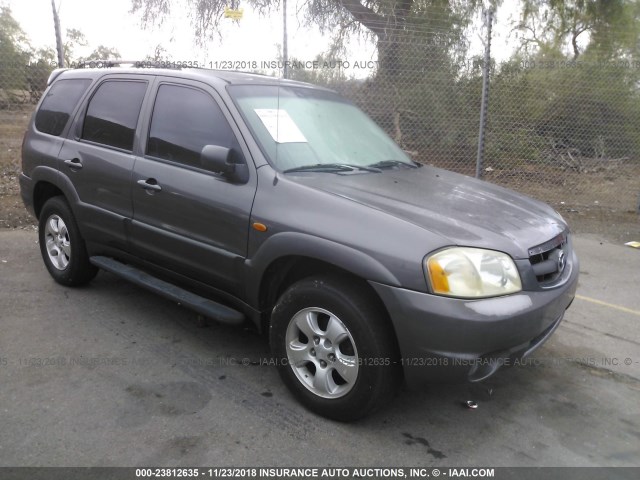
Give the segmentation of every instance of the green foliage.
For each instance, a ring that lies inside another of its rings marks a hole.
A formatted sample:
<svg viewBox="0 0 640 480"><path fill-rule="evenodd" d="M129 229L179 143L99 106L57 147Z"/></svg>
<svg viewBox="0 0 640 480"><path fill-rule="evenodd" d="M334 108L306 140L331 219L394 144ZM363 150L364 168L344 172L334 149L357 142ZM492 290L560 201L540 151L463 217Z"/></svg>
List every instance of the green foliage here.
<svg viewBox="0 0 640 480"><path fill-rule="evenodd" d="M552 60L547 54L533 57L515 57L492 78L489 118L488 158L505 161L519 161L523 159L538 161L559 161L565 156L605 159L636 157L640 144L640 98L628 74L628 69L618 67L608 62L585 59L584 63L575 63L568 57L557 57Z"/></svg>
<svg viewBox="0 0 640 480"><path fill-rule="evenodd" d="M88 43L84 34L79 29L66 29L66 39L63 46L65 65L71 65L82 60L81 58L78 58L75 52L78 47L86 47Z"/></svg>
<svg viewBox="0 0 640 480"><path fill-rule="evenodd" d="M103 45L99 45L84 61L108 60L115 59L120 59L121 56L117 49L111 47L107 47Z"/></svg>
<svg viewBox="0 0 640 480"><path fill-rule="evenodd" d="M636 0L523 0L523 7L520 21L517 27L521 35L520 39L523 49L528 53L555 52L571 55L575 61L583 53L595 51L599 57L637 56L640 37L640 3Z"/></svg>
<svg viewBox="0 0 640 480"><path fill-rule="evenodd" d="M36 50L31 47L28 39L18 23L13 17L9 8L0 6L0 107L4 108L8 106L24 103L35 103L41 96L46 87L47 80L51 72L57 65L57 59L55 51L51 48L43 48ZM75 52L79 47L87 47L87 39L79 29L68 29L64 46L65 61L70 65L77 64L90 60L103 60L120 58L120 54L116 49L100 45L86 58L78 57Z"/></svg>
<svg viewBox="0 0 640 480"><path fill-rule="evenodd" d="M122 57L116 48L100 45L95 49L86 57L80 56L76 52L79 47L88 47L88 42L84 33L77 29L67 29L66 34L66 40L63 47L65 60L65 64L69 66L81 65L86 62L91 61L95 61L115 59L119 59Z"/></svg>
<svg viewBox="0 0 640 480"><path fill-rule="evenodd" d="M26 80L25 67L28 63L30 55L29 51L30 47L24 33L16 20L12 16L9 7L0 7L0 89L4 90L21 89L25 84Z"/></svg>
<svg viewBox="0 0 640 480"><path fill-rule="evenodd" d="M30 95L30 99L32 103L38 102L47 85L47 80L51 72L57 65L57 56L55 51L51 48L44 48L32 53L30 62L26 71L26 82Z"/></svg>
<svg viewBox="0 0 640 480"><path fill-rule="evenodd" d="M640 2L627 0L526 0L519 25L521 50L492 74L487 145L487 157L497 165L524 160L542 161L560 164L581 159L637 159L640 146L640 60L637 47L640 41Z"/></svg>

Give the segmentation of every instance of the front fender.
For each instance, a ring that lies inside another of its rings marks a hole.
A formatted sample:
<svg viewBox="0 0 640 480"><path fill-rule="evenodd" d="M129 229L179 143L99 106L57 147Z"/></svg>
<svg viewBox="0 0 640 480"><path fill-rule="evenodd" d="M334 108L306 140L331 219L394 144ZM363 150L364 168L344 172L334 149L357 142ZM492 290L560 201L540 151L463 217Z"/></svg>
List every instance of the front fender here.
<svg viewBox="0 0 640 480"><path fill-rule="evenodd" d="M392 286L400 286L398 279L383 265L372 257L356 249L325 239L303 233L289 232L282 232L269 237L259 248L253 257L245 261L245 281L248 303L259 309L260 291L264 275L268 267L275 261L281 258L291 256L299 256L321 261L334 265L364 279Z"/></svg>

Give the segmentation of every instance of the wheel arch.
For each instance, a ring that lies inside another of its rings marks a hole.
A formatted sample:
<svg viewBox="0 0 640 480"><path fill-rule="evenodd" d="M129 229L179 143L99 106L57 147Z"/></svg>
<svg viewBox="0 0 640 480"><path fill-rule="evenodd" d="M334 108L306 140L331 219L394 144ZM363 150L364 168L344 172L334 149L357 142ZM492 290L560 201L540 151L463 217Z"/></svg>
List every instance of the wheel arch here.
<svg viewBox="0 0 640 480"><path fill-rule="evenodd" d="M393 326L387 309L382 299L366 279L348 270L329 262L312 257L297 255L287 255L276 259L269 264L261 279L259 295L259 310L263 313L260 317L261 322L258 328L264 332L268 331L271 318L271 313L279 297L293 284L305 278L316 276L332 276L349 279L352 283L360 286L373 301L377 303L377 307L382 311L387 319L392 330Z"/></svg>
<svg viewBox="0 0 640 480"><path fill-rule="evenodd" d="M57 196L64 196L64 193L56 185L45 180L43 180L36 183L33 194L33 201L34 211L37 219L40 219L40 214L45 203L51 198Z"/></svg>
<svg viewBox="0 0 640 480"><path fill-rule="evenodd" d="M250 258L245 263L245 271L246 293L248 303L259 308L260 304L261 292L264 287L267 272L272 273L274 268L287 266L294 260L303 260L310 263L318 263L331 269L335 269L353 275L362 279L390 285L399 286L399 282L395 275L383 264L368 254L355 248L327 239L308 234L296 232L281 232L273 235L264 241Z"/></svg>
<svg viewBox="0 0 640 480"><path fill-rule="evenodd" d="M266 269L263 274L260 285L259 300L259 307L261 311L269 310L275 303L278 297L292 284L304 278L319 274L329 274L349 276L355 279L364 281L351 272L333 264L313 257L298 255L287 255L278 258L271 262Z"/></svg>
<svg viewBox="0 0 640 480"><path fill-rule="evenodd" d="M56 170L44 166L35 168L31 177L34 183L32 196L33 196L34 213L38 219L41 211L47 200L55 196L63 196L71 208L75 215L75 207L79 200L72 183L69 179Z"/></svg>

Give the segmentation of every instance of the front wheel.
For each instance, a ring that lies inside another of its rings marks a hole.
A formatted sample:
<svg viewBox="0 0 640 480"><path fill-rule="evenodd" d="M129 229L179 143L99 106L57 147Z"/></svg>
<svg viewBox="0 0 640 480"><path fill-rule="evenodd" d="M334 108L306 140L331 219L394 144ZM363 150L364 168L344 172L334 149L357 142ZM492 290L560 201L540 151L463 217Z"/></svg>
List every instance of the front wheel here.
<svg viewBox="0 0 640 480"><path fill-rule="evenodd" d="M371 413L392 399L401 380L395 336L382 303L365 286L333 276L303 279L287 289L277 302L272 314L270 333L271 350L278 362L279 371L284 382L296 397L309 409L323 416L342 421L354 420Z"/></svg>
<svg viewBox="0 0 640 480"><path fill-rule="evenodd" d="M63 197L52 197L44 204L39 217L39 240L41 252L46 268L55 281L65 286L77 286L85 284L96 276L98 269L90 263L84 242L70 208Z"/></svg>

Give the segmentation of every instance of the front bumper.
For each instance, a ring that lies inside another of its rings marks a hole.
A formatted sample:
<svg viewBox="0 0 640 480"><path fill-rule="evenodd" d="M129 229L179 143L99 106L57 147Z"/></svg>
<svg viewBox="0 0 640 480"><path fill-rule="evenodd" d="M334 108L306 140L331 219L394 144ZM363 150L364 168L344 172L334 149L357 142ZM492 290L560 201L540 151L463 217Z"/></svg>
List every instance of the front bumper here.
<svg viewBox="0 0 640 480"><path fill-rule="evenodd" d="M566 310L574 299L578 278L579 264L574 252L567 265L566 280L562 285L552 289L522 292L508 296L477 300L448 298L370 282L384 303L394 326L399 345L406 383L411 388L420 388L429 383L442 382L481 381L492 375L502 366L514 365L516 359L524 358L545 342L560 324Z"/></svg>

